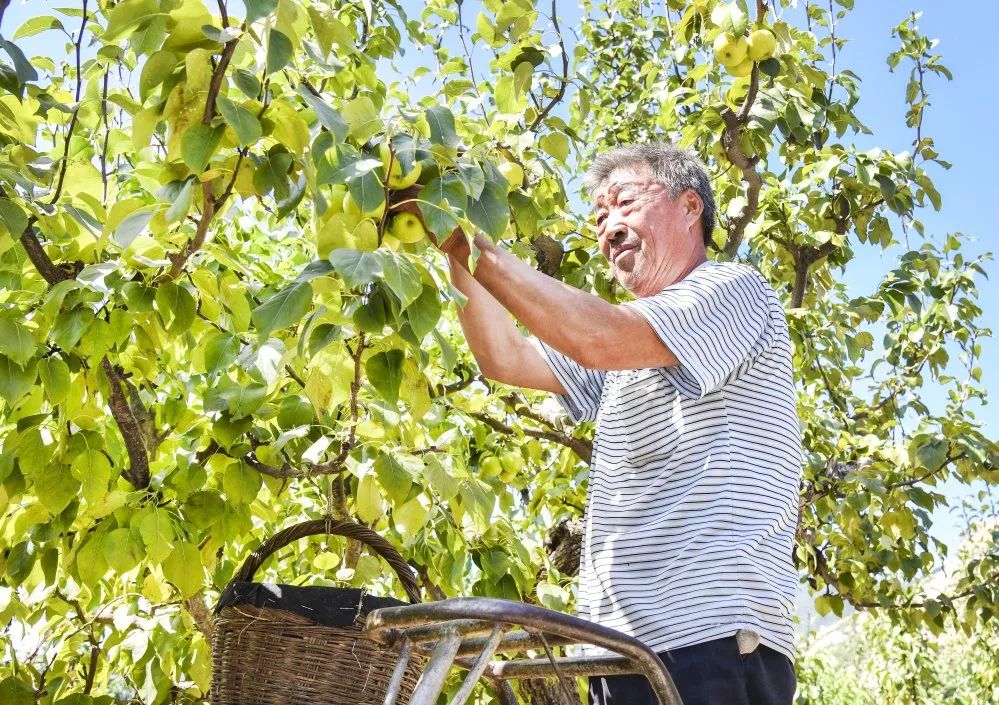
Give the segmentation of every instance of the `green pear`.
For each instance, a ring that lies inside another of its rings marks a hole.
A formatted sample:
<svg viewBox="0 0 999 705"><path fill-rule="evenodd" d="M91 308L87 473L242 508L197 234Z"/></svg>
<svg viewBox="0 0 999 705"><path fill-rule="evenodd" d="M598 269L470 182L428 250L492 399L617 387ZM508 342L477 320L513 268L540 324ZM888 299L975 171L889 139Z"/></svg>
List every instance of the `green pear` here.
<svg viewBox="0 0 999 705"><path fill-rule="evenodd" d="M419 162L415 162L411 170L407 173L403 174L402 164L392 153L388 141L379 144L379 153L383 167L386 171L388 175L388 185L390 189L397 190L404 189L416 183L422 171L422 167Z"/></svg>
<svg viewBox="0 0 999 705"><path fill-rule="evenodd" d="M723 33L716 38L713 45L715 57L718 62L727 67L737 66L746 59L748 46L746 40L741 37L736 38L733 34Z"/></svg>
<svg viewBox="0 0 999 705"><path fill-rule="evenodd" d="M346 215L355 217L366 218L380 219L385 210L385 202L384 200L375 208L369 211L362 211L359 205L354 201L348 191L344 196L342 202L342 212Z"/></svg>
<svg viewBox="0 0 999 705"><path fill-rule="evenodd" d="M480 473L485 477L499 477L503 471L503 466L499 457L489 455L479 459L479 465Z"/></svg>
<svg viewBox="0 0 999 705"><path fill-rule="evenodd" d="M745 77L750 75L754 62L748 57L739 63L734 65L726 65L726 69L732 76L739 77Z"/></svg>
<svg viewBox="0 0 999 705"><path fill-rule="evenodd" d="M406 212L395 214L390 225L390 234L403 243L409 244L418 242L422 240L426 237L426 231L420 220L416 215Z"/></svg>
<svg viewBox="0 0 999 705"><path fill-rule="evenodd" d="M773 56L776 44L776 39L774 34L768 29L760 29L751 33L747 41L748 49L747 54L750 59L757 62L765 60Z"/></svg>
<svg viewBox="0 0 999 705"><path fill-rule="evenodd" d="M507 180L511 188L518 188L523 185L524 175L524 170L517 162L504 162L498 165L498 169Z"/></svg>

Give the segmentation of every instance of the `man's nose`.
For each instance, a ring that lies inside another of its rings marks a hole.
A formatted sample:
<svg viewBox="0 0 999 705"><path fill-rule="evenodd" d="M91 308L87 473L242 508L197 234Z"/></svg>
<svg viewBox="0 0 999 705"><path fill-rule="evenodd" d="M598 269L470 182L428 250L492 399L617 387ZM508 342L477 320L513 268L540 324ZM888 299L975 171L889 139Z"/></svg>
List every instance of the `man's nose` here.
<svg viewBox="0 0 999 705"><path fill-rule="evenodd" d="M613 221L606 224L605 229L604 236L608 243L608 244L612 246L617 244L626 238L628 232L627 227L623 222L617 221Z"/></svg>

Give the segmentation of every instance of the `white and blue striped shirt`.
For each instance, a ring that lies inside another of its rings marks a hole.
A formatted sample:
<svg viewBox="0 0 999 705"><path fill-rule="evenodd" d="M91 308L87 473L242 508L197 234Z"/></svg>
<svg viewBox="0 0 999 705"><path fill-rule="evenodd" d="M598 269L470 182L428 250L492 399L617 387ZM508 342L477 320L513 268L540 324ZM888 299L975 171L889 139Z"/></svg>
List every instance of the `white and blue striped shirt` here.
<svg viewBox="0 0 999 705"><path fill-rule="evenodd" d="M597 421L581 557L578 615L639 638L657 653L731 635L742 628L758 632L762 643L794 659L792 619L797 577L792 561L801 468L801 443L792 376L791 350L785 314L776 293L755 269L741 264L708 261L660 293L623 304L640 313L680 363L677 367L603 372L585 368L546 344L539 345L567 393L557 397L574 421Z"/></svg>

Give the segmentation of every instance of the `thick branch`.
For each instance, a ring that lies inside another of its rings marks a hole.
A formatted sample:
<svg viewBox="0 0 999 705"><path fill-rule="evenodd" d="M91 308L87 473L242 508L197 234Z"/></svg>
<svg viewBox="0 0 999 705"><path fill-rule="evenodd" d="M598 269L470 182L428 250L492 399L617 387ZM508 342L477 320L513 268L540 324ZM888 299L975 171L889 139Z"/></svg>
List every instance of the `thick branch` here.
<svg viewBox="0 0 999 705"><path fill-rule="evenodd" d="M746 228L756 215L759 205L759 197L762 186L762 177L755 169L760 157L747 158L743 153L740 146L740 137L743 124L735 113L726 108L722 115L726 126L722 136L722 143L729 161L742 172L742 179L746 184L746 203L741 212L729 222L727 241L724 250L727 255L734 257L740 247Z"/></svg>
<svg viewBox="0 0 999 705"><path fill-rule="evenodd" d="M182 601L184 606L190 614L194 622L197 629L201 632L209 646L211 647L213 643L214 629L210 611L205 602L202 593L200 592Z"/></svg>
<svg viewBox="0 0 999 705"><path fill-rule="evenodd" d="M141 429L130 408L122 388L122 379L106 356L101 361L100 366L107 378L109 389L109 405L113 416L121 432L130 461L130 468L124 475L136 488L141 489L148 487L150 478L150 471Z"/></svg>
<svg viewBox="0 0 999 705"><path fill-rule="evenodd" d="M27 227L20 237L20 241L33 265L51 287L61 281L72 278L70 274L54 264L34 234L33 230L34 216L32 216Z"/></svg>

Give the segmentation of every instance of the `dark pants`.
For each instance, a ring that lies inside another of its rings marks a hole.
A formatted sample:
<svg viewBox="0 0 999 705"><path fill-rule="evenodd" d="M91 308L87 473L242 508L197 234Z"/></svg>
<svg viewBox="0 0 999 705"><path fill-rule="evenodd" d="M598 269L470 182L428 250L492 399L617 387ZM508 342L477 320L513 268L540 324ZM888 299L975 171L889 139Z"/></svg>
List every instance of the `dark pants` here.
<svg viewBox="0 0 999 705"><path fill-rule="evenodd" d="M740 654L736 639L732 636L658 654L668 669L684 705L791 705L796 687L796 679L792 663L786 656L763 645L758 646L753 652L745 655ZM659 705L646 677L638 675L590 677L589 702L593 705Z"/></svg>

